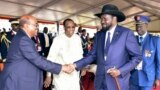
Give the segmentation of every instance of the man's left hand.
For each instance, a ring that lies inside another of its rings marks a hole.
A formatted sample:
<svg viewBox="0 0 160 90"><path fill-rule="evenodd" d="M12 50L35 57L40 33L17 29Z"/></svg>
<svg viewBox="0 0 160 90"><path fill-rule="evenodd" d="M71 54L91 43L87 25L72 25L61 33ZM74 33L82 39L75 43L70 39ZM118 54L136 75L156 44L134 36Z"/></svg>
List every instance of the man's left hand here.
<svg viewBox="0 0 160 90"><path fill-rule="evenodd" d="M109 69L108 73L113 77L118 77L120 75L120 71L119 70L115 68L110 68L112 69Z"/></svg>
<svg viewBox="0 0 160 90"><path fill-rule="evenodd" d="M154 84L154 88L158 88L156 87L160 86L160 81L159 80L155 80Z"/></svg>

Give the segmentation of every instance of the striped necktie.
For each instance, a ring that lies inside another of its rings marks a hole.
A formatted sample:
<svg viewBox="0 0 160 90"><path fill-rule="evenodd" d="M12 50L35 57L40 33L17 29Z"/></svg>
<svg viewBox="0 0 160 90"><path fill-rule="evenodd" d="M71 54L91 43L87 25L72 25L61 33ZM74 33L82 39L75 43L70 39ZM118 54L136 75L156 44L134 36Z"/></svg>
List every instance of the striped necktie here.
<svg viewBox="0 0 160 90"><path fill-rule="evenodd" d="M139 45L142 46L143 41L143 37L141 35L139 38Z"/></svg>

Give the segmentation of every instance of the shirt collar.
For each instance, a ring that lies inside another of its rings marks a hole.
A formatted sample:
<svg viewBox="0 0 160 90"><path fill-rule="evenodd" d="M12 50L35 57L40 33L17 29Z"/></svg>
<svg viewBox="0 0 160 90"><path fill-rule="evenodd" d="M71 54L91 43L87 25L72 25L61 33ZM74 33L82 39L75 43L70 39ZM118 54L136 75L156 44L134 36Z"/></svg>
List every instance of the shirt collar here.
<svg viewBox="0 0 160 90"><path fill-rule="evenodd" d="M112 36L114 32L117 25L113 26L112 28L107 31L108 32L110 32Z"/></svg>
<svg viewBox="0 0 160 90"><path fill-rule="evenodd" d="M13 30L12 29L12 32L15 36L17 32Z"/></svg>
<svg viewBox="0 0 160 90"><path fill-rule="evenodd" d="M147 35L147 31L146 33L142 35L143 36L138 35L139 39L140 37L145 38Z"/></svg>

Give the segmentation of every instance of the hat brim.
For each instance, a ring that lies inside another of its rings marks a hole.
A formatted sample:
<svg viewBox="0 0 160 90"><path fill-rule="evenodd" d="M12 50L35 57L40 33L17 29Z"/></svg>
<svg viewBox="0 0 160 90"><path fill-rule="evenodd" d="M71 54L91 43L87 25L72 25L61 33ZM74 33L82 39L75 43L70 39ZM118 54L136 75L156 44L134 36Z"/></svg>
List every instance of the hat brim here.
<svg viewBox="0 0 160 90"><path fill-rule="evenodd" d="M137 22L134 24L139 25L143 24L147 24L149 23L141 22Z"/></svg>
<svg viewBox="0 0 160 90"><path fill-rule="evenodd" d="M117 17L118 22L121 22L125 20L126 18L124 14L122 12L118 11L107 11L100 13L94 15L100 18L101 16L101 15L105 14L109 14Z"/></svg>
<svg viewBox="0 0 160 90"><path fill-rule="evenodd" d="M19 24L19 21L12 21L11 24Z"/></svg>

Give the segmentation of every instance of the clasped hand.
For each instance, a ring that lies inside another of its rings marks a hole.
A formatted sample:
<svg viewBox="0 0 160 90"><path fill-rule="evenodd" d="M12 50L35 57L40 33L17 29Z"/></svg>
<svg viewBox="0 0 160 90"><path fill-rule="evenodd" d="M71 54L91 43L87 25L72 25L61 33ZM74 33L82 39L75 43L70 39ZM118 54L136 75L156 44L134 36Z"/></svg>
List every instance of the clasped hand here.
<svg viewBox="0 0 160 90"><path fill-rule="evenodd" d="M62 67L61 71L67 73L68 74L72 73L75 69L76 65L74 64L64 64L66 65L62 65ZM51 76L47 76L44 82L44 87L46 88L50 86L52 78L51 80Z"/></svg>
<svg viewBox="0 0 160 90"><path fill-rule="evenodd" d="M76 65L75 67L75 64L64 64L66 65L62 65L62 71L68 74L72 73L75 69Z"/></svg>

